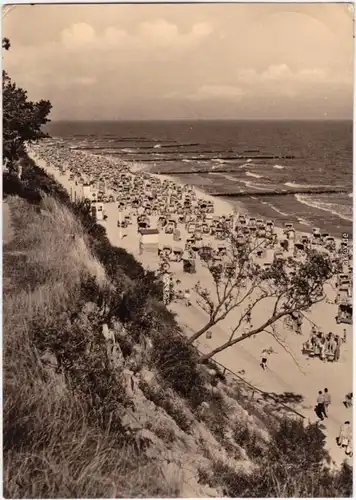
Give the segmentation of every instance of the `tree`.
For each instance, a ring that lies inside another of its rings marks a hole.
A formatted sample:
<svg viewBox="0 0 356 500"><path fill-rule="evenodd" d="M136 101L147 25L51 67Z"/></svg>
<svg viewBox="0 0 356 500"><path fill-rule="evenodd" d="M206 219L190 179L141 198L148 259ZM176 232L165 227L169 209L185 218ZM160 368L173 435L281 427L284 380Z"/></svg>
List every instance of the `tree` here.
<svg viewBox="0 0 356 500"><path fill-rule="evenodd" d="M25 90L16 86L4 69L2 74L3 80L3 161L7 162L10 169L14 167L15 163L22 157L25 152L25 143L36 141L49 135L43 132L41 127L50 121L48 117L52 107L51 103L47 100L41 100L37 102L30 101ZM5 51L10 49L10 41L6 38L2 38L2 47Z"/></svg>
<svg viewBox="0 0 356 500"><path fill-rule="evenodd" d="M202 328L190 337L189 342L192 343L213 327L233 313L234 321L230 337L227 341L202 357L201 361L207 360L216 354L246 339L263 332L271 334L281 344L276 328L280 320L307 312L312 305L325 299L324 285L333 275L334 267L329 255L308 248L303 258L285 258L281 252L274 253L273 262L269 265L257 264L260 255L274 250L269 238L252 236L246 237L233 231L225 225L224 229L226 245L225 255L218 261L206 252L201 253L203 264L208 271L213 283L213 289L204 288L199 281L195 288L198 306L208 315L208 320ZM264 320L258 325L252 327L249 320L258 306L265 308Z"/></svg>

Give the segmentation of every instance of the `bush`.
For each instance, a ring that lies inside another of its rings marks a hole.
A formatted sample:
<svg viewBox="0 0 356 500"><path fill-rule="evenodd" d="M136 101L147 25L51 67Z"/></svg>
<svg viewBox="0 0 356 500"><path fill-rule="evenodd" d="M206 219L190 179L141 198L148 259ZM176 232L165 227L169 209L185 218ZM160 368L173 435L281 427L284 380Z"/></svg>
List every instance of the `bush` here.
<svg viewBox="0 0 356 500"><path fill-rule="evenodd" d="M157 389L148 385L147 383L140 381L139 387L145 395L145 397L151 401L157 406L165 410L165 411L176 423L181 430L188 433L191 429L192 421L187 414L183 404L173 394L168 391L167 392L161 388Z"/></svg>
<svg viewBox="0 0 356 500"><path fill-rule="evenodd" d="M279 429L271 438L267 452L261 457L259 466L252 474L232 473L225 476L225 482L228 492L228 496L260 498L273 497L347 497L352 496L352 470L345 463L340 471L332 472L324 463L329 458L324 448L325 437L317 425L310 425L304 428L302 422L291 420L285 420L281 424Z"/></svg>
<svg viewBox="0 0 356 500"><path fill-rule="evenodd" d="M278 430L274 435L269 450L269 457L271 461L275 461L279 460L283 462L287 462L301 470L307 471L315 467L320 467L324 461L329 461L330 458L324 447L325 445L325 436L319 427L315 424L304 427L302 420L283 419Z"/></svg>
<svg viewBox="0 0 356 500"><path fill-rule="evenodd" d="M195 349L190 345L186 339L176 334L172 334L159 339L157 336L154 340L153 361L163 380L181 395L186 398L191 399L195 396L195 404L198 405L202 402L206 392L204 388L205 381L198 365L198 355Z"/></svg>
<svg viewBox="0 0 356 500"><path fill-rule="evenodd" d="M260 444L260 438L254 432L250 430L246 424L244 427L237 426L234 431L234 439L238 445L242 447L250 458L258 461L265 452L265 451Z"/></svg>

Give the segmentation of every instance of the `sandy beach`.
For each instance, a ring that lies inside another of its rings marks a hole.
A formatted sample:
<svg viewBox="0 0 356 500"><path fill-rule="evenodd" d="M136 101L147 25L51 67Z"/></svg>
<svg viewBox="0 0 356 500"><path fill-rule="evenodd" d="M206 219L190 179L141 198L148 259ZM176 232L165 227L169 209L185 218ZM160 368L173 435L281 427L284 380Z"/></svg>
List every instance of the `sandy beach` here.
<svg viewBox="0 0 356 500"><path fill-rule="evenodd" d="M294 407L304 415L308 423L318 421L314 411L318 391L328 388L332 401L329 411L329 418L321 422L327 438L327 446L334 461L339 465L346 457L343 449L337 446L335 440L338 435L340 426L346 420L352 420L352 409L345 408L343 401L346 394L352 391L352 325L336 324L338 306L334 302L336 291L329 285L327 292L329 301L315 304L308 315L310 322L303 321L301 335L285 328L282 339L283 347L270 334L262 333L235 345L217 355L215 359L224 366L234 372L242 375L245 380L262 390L279 394L290 393L303 396L303 401ZM181 281L181 290L191 290L191 307L186 307L182 301L172 302L168 308L177 314L177 321L188 336L199 330L207 322L207 316L197 304L193 289L198 280L207 288L213 287L210 273L198 261L196 275L183 272L182 263L171 262L170 272ZM157 252L144 251L140 253L137 227L134 223L120 231L117 225L119 215L117 201L104 204L106 220L99 222L106 228L108 237L113 245L122 247L133 254L147 268L157 271L159 263ZM309 358L302 354L302 345L310 336L312 322L316 324L322 332L332 332L342 336L345 327L347 331L347 343L343 344L339 361L331 363ZM206 353L225 342L230 336L235 317L233 313L211 329L211 339L203 335L196 345L202 353ZM30 151L30 155L37 165L43 168L67 189L67 191L78 199L82 198L83 188L72 180L69 173L61 174L54 165L50 165L34 151ZM228 201L212 197L194 187L197 197L214 202L214 216L233 213L233 207ZM183 225L180 229L182 242L173 241L173 235L160 230L159 237L159 245L180 246L184 249L184 242L189 236ZM267 313L264 306L254 308L251 320L253 325L259 325ZM265 371L260 368L261 352L270 348L274 351L269 358L269 369ZM152 228L157 227L158 215L150 216ZM283 239L283 229L275 228L279 239ZM150 174L161 179L173 180L168 176ZM131 170L133 176L140 171L139 167Z"/></svg>

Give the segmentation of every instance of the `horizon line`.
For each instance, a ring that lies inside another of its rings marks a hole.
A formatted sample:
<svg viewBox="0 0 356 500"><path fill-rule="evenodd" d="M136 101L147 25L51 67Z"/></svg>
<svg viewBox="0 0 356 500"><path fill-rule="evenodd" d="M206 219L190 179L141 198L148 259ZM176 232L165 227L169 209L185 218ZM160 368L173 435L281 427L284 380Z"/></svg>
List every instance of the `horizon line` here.
<svg viewBox="0 0 356 500"><path fill-rule="evenodd" d="M113 119L104 118L102 119L73 119L70 118L66 119L53 119L47 124L60 123L65 123L72 122L76 123L99 122L105 122L109 123L120 122L124 123L151 122L219 122L223 121L230 122L266 122L264 121L273 122L279 122L284 121L288 122L315 121L319 122L328 121L330 122L335 121L349 121L353 122L354 117L348 118L343 118L240 118L236 119L228 118L182 118L178 119L156 118L141 118Z"/></svg>

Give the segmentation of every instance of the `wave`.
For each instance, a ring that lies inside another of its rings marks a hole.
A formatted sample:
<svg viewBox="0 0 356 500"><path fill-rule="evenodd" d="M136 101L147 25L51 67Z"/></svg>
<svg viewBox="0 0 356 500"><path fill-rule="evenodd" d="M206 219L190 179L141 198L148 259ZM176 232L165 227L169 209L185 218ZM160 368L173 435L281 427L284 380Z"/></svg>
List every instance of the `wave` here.
<svg viewBox="0 0 356 500"><path fill-rule="evenodd" d="M298 222L303 225L310 226L308 227L313 227L313 224L309 221L301 217L298 217Z"/></svg>
<svg viewBox="0 0 356 500"><path fill-rule="evenodd" d="M257 178L261 178L264 176L260 175L247 171L245 174L247 176Z"/></svg>
<svg viewBox="0 0 356 500"><path fill-rule="evenodd" d="M352 212L352 207L341 205L334 203L323 202L319 200L315 200L315 196L305 195L296 194L294 195L298 202L313 208L316 208L320 210L328 212L344 220L352 222L353 221ZM351 208L351 215L349 212Z"/></svg>
<svg viewBox="0 0 356 500"><path fill-rule="evenodd" d="M153 148L155 149L160 148L161 148L161 144L156 144Z"/></svg>
<svg viewBox="0 0 356 500"><path fill-rule="evenodd" d="M271 203L264 201L262 201L262 204L265 205L269 206L272 209L279 214L285 217L290 217L291 215L292 214L285 213L281 211L273 205Z"/></svg>
<svg viewBox="0 0 356 500"><path fill-rule="evenodd" d="M136 151L133 149L128 148L124 148L120 151L128 153L133 153Z"/></svg>
<svg viewBox="0 0 356 500"><path fill-rule="evenodd" d="M225 174L225 175L222 176L228 180L235 182L237 182L237 181L236 177L233 177ZM218 172L217 175L220 175Z"/></svg>
<svg viewBox="0 0 356 500"><path fill-rule="evenodd" d="M300 189L319 188L333 188L344 187L340 185L324 185L320 184L316 185L302 184L298 184L294 182L286 182L284 185L288 187Z"/></svg>
<svg viewBox="0 0 356 500"><path fill-rule="evenodd" d="M285 167L286 166L278 165L274 165L273 168L276 169L284 169Z"/></svg>
<svg viewBox="0 0 356 500"><path fill-rule="evenodd" d="M272 188L268 185L264 184L259 184L251 181L241 180L243 179L238 179L238 182L240 182L246 185L246 187L263 191L269 190ZM236 183L237 179L235 178L229 178L229 176L223 176L230 179L228 180L234 180Z"/></svg>
<svg viewBox="0 0 356 500"><path fill-rule="evenodd" d="M252 161L252 159L250 163L244 163L238 166L239 170L240 169L246 168L257 167L257 165L253 163L251 163Z"/></svg>

